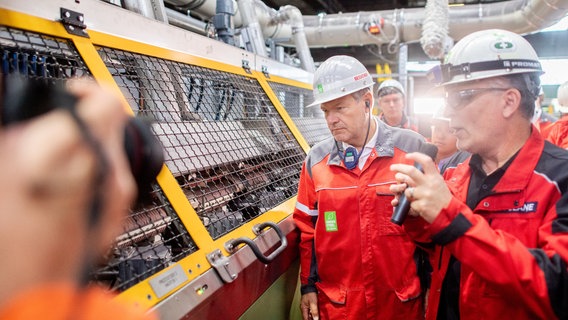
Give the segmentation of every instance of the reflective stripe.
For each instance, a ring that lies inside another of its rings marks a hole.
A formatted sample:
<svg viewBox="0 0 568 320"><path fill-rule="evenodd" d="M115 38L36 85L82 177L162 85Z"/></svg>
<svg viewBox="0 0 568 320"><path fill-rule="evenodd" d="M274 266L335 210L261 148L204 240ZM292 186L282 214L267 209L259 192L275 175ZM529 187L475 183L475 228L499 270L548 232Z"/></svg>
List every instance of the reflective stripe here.
<svg viewBox="0 0 568 320"><path fill-rule="evenodd" d="M316 193L317 192L324 190L341 190L352 189L356 189L359 187L357 186L349 186L351 187L346 187L330 188L322 188L316 189Z"/></svg>
<svg viewBox="0 0 568 320"><path fill-rule="evenodd" d="M372 187L377 186L386 185L397 184L397 181L395 180L391 180L393 181L388 181L380 183L369 184L368 187Z"/></svg>
<svg viewBox="0 0 568 320"><path fill-rule="evenodd" d="M296 205L296 209L308 215L313 216L318 216L318 210L310 210L309 207L299 202L297 202Z"/></svg>

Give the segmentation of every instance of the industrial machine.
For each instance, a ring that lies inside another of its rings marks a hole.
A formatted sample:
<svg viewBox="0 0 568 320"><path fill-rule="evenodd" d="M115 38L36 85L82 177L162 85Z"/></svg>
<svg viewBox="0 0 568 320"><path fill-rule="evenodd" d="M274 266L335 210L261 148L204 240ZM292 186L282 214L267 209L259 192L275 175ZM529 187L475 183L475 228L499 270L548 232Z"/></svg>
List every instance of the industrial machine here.
<svg viewBox="0 0 568 320"><path fill-rule="evenodd" d="M103 1L77 1L61 0L36 2L1 0L0 5L0 48L2 55L2 72L49 79L66 79L82 76L113 84L124 99L124 104L136 116L151 119L153 130L164 148L166 162L149 194L143 196L131 210L105 264L99 266L90 279L118 293L117 299L157 312L164 319L251 319L255 318L286 319L291 317L291 303L297 288L298 267L297 232L291 220L301 165L309 146L328 134L324 121L303 109L311 98L311 73L188 31L150 19Z"/></svg>

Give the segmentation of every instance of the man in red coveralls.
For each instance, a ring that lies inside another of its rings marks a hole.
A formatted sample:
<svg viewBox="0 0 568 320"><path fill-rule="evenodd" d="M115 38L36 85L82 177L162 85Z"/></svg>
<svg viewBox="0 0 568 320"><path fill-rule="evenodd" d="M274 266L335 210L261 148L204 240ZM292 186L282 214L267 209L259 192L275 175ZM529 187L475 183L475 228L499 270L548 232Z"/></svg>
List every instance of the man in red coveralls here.
<svg viewBox="0 0 568 320"><path fill-rule="evenodd" d="M389 222L393 211L391 204L394 194L389 191L389 185L397 182L388 167L394 163L410 163L405 157L406 153L416 151L424 142L423 137L412 131L388 126L377 118L372 116L373 96L372 92L373 80L365 67L352 56L334 56L323 62L314 75L313 92L315 100L312 105L319 105L333 136L313 146L302 167L294 219L301 232L301 306L304 319L423 319L423 307L422 290L417 272L420 259L415 246L400 227Z"/></svg>
<svg viewBox="0 0 568 320"><path fill-rule="evenodd" d="M568 152L546 142L531 122L535 106L534 102L539 92L541 68L536 52L523 37L505 30L486 30L473 33L465 37L452 48L443 64L431 74L440 80L446 95L446 115L457 138L458 148L473 153L470 158L454 168L447 168L442 179L431 159L419 154L412 154L407 157L423 165L424 174L412 166L397 164L392 167L400 184L391 187L392 192L403 192L411 202L410 216L404 225L406 231L418 242L429 248L433 271L426 319L568 319L568 193Z"/></svg>

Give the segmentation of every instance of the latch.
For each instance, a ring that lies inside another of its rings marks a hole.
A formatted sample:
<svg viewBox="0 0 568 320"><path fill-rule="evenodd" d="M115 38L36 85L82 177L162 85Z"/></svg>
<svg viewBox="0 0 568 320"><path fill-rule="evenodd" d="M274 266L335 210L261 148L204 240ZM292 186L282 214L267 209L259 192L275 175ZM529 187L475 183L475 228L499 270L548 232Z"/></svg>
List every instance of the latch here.
<svg viewBox="0 0 568 320"><path fill-rule="evenodd" d="M250 74L251 72L251 68L248 60L243 59L242 62L242 67L246 72Z"/></svg>
<svg viewBox="0 0 568 320"><path fill-rule="evenodd" d="M84 14L63 8L60 8L61 21L68 33L75 35L84 37L89 38L86 28L88 28L84 22Z"/></svg>
<svg viewBox="0 0 568 320"><path fill-rule="evenodd" d="M232 272L229 267L229 259L223 255L220 249L217 249L207 255L207 259L209 262L215 269L223 281L227 283L231 283L237 278L237 274Z"/></svg>
<svg viewBox="0 0 568 320"><path fill-rule="evenodd" d="M263 73L266 78L270 78L270 73L269 75L268 67L264 65L261 68L262 73Z"/></svg>

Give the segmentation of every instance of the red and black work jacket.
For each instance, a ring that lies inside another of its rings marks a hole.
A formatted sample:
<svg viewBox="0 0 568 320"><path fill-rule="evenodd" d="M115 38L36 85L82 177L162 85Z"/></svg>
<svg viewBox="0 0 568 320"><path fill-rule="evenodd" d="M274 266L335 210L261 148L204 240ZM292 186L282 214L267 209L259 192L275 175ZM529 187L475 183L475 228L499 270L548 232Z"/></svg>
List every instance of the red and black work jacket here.
<svg viewBox="0 0 568 320"><path fill-rule="evenodd" d="M484 198L471 210L466 204L471 175L470 160L446 171L444 177L454 197L449 204L430 225L424 225L421 218L408 218L404 227L413 239L427 247L427 242L431 241L430 255L433 272L426 319L436 319L445 275L452 255L460 262L459 319L568 319L568 274L567 270L568 248L568 153L544 140L534 126L531 136L520 150L490 194Z"/></svg>

